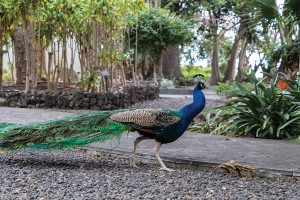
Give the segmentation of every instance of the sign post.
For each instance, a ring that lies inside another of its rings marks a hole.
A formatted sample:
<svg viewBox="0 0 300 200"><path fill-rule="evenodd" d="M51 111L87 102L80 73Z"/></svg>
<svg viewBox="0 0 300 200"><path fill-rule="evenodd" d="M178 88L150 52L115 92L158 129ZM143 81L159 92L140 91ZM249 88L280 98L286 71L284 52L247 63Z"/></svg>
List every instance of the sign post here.
<svg viewBox="0 0 300 200"><path fill-rule="evenodd" d="M108 78L110 74L108 71L104 70L105 71L101 71L101 75L105 78L106 92L108 92Z"/></svg>

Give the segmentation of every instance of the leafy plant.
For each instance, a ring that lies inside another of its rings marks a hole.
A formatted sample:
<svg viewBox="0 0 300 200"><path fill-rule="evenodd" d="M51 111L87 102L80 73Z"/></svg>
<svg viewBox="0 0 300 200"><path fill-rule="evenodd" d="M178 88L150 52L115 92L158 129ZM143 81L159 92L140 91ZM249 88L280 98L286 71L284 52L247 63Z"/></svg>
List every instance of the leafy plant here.
<svg viewBox="0 0 300 200"><path fill-rule="evenodd" d="M263 138L277 139L296 138L300 136L300 104L294 101L291 95L281 90L277 87L274 79L271 79L269 85L266 85L256 78L253 72L250 74L246 75L254 87L253 92L238 82L233 82L233 83L237 89L228 90L228 94L233 97L227 105L215 108L222 111L220 115L222 119L217 128L212 132L227 133L230 135L249 135L254 137Z"/></svg>
<svg viewBox="0 0 300 200"><path fill-rule="evenodd" d="M236 83L236 81L228 81L224 83L219 82L217 86L214 89L215 92L219 95L230 97L231 96L230 92L233 90L238 91L239 88L238 87ZM255 85L254 87L253 83L247 82L241 83L243 86L243 87L247 88L247 90L252 91L254 91Z"/></svg>
<svg viewBox="0 0 300 200"><path fill-rule="evenodd" d="M78 85L84 88L85 91L93 91L100 88L100 79L97 72L91 72L88 70L87 70L85 75L85 79L80 79L77 84Z"/></svg>
<svg viewBox="0 0 300 200"><path fill-rule="evenodd" d="M299 102L300 102L300 72L298 72L297 79L295 80L291 80L288 88L287 89L291 95L291 97L295 98L294 99L294 101Z"/></svg>
<svg viewBox="0 0 300 200"><path fill-rule="evenodd" d="M11 82L12 80L11 74L5 69L3 69L3 82Z"/></svg>
<svg viewBox="0 0 300 200"><path fill-rule="evenodd" d="M196 74L202 74L206 77L203 77L203 80L208 80L208 79L211 75L211 69L209 68L204 68L200 66L181 66L181 69L184 77L187 78L194 78L192 77Z"/></svg>
<svg viewBox="0 0 300 200"><path fill-rule="evenodd" d="M158 59L164 49L171 46L176 45L188 43L191 39L192 33L189 29L189 22L177 16L173 13L171 13L167 10L161 9L152 9L140 12L137 20L135 15L129 15L128 18L129 23L133 24L138 23L138 26L134 25L130 27L131 44L134 44L136 40L136 33L138 36L138 52L151 54L149 55L154 58Z"/></svg>
<svg viewBox="0 0 300 200"><path fill-rule="evenodd" d="M188 131L195 132L205 133L209 133L213 131L216 127L219 120L220 122L220 115L221 111L216 112L218 113L208 113L206 116L204 121L202 120L198 123L192 124L194 125L189 126Z"/></svg>
<svg viewBox="0 0 300 200"><path fill-rule="evenodd" d="M167 88L165 89L174 88L174 85L172 81L167 79L163 79L160 84L161 84L161 88Z"/></svg>

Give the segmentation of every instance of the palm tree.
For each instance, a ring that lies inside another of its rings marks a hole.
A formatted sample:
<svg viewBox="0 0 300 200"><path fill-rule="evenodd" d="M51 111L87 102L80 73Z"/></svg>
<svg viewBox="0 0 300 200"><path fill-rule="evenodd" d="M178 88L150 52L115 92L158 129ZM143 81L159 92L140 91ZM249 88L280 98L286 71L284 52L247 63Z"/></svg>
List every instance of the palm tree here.
<svg viewBox="0 0 300 200"><path fill-rule="evenodd" d="M277 41L276 38L277 33L279 34L280 38L279 46L277 46L278 52L273 54L273 59L277 62L281 61L280 65L278 70L288 74L293 77L299 69L299 61L300 57L298 52L295 56L295 49L298 49L300 52L299 42L300 44L300 12L299 8L300 4L299 0L286 0L284 4L282 9L276 4L276 0L253 0L252 4L254 12L254 20L257 27L257 23L263 27L263 33L266 37L270 30L277 31L273 39L273 43Z"/></svg>

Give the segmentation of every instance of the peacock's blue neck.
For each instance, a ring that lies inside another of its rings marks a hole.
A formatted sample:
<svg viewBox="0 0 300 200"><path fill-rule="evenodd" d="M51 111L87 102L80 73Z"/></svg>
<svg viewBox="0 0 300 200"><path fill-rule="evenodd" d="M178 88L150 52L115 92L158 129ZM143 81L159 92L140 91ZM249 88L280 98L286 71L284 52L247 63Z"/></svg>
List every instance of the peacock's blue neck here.
<svg viewBox="0 0 300 200"><path fill-rule="evenodd" d="M193 103L189 104L185 106L181 109L178 111L180 112L183 123L184 128L187 128L188 126L197 115L204 109L206 101L203 92L200 90L193 92Z"/></svg>

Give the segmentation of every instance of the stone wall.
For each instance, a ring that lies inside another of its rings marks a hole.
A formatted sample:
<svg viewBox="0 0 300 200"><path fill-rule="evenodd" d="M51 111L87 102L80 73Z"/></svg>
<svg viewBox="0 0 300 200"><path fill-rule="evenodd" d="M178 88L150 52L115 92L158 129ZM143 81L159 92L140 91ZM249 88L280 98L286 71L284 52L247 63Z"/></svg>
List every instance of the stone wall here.
<svg viewBox="0 0 300 200"><path fill-rule="evenodd" d="M4 91L0 92L0 106L16 107L31 108L48 108L71 109L82 109L103 110L107 110L120 109L127 108L135 103L140 102L146 100L151 100L155 99L159 97L159 89L157 86L147 85L136 86L134 85L128 85L124 87L123 92L114 94L110 92L106 93L102 93L70 92L60 92L56 93L43 91L27 93L19 91Z"/></svg>

